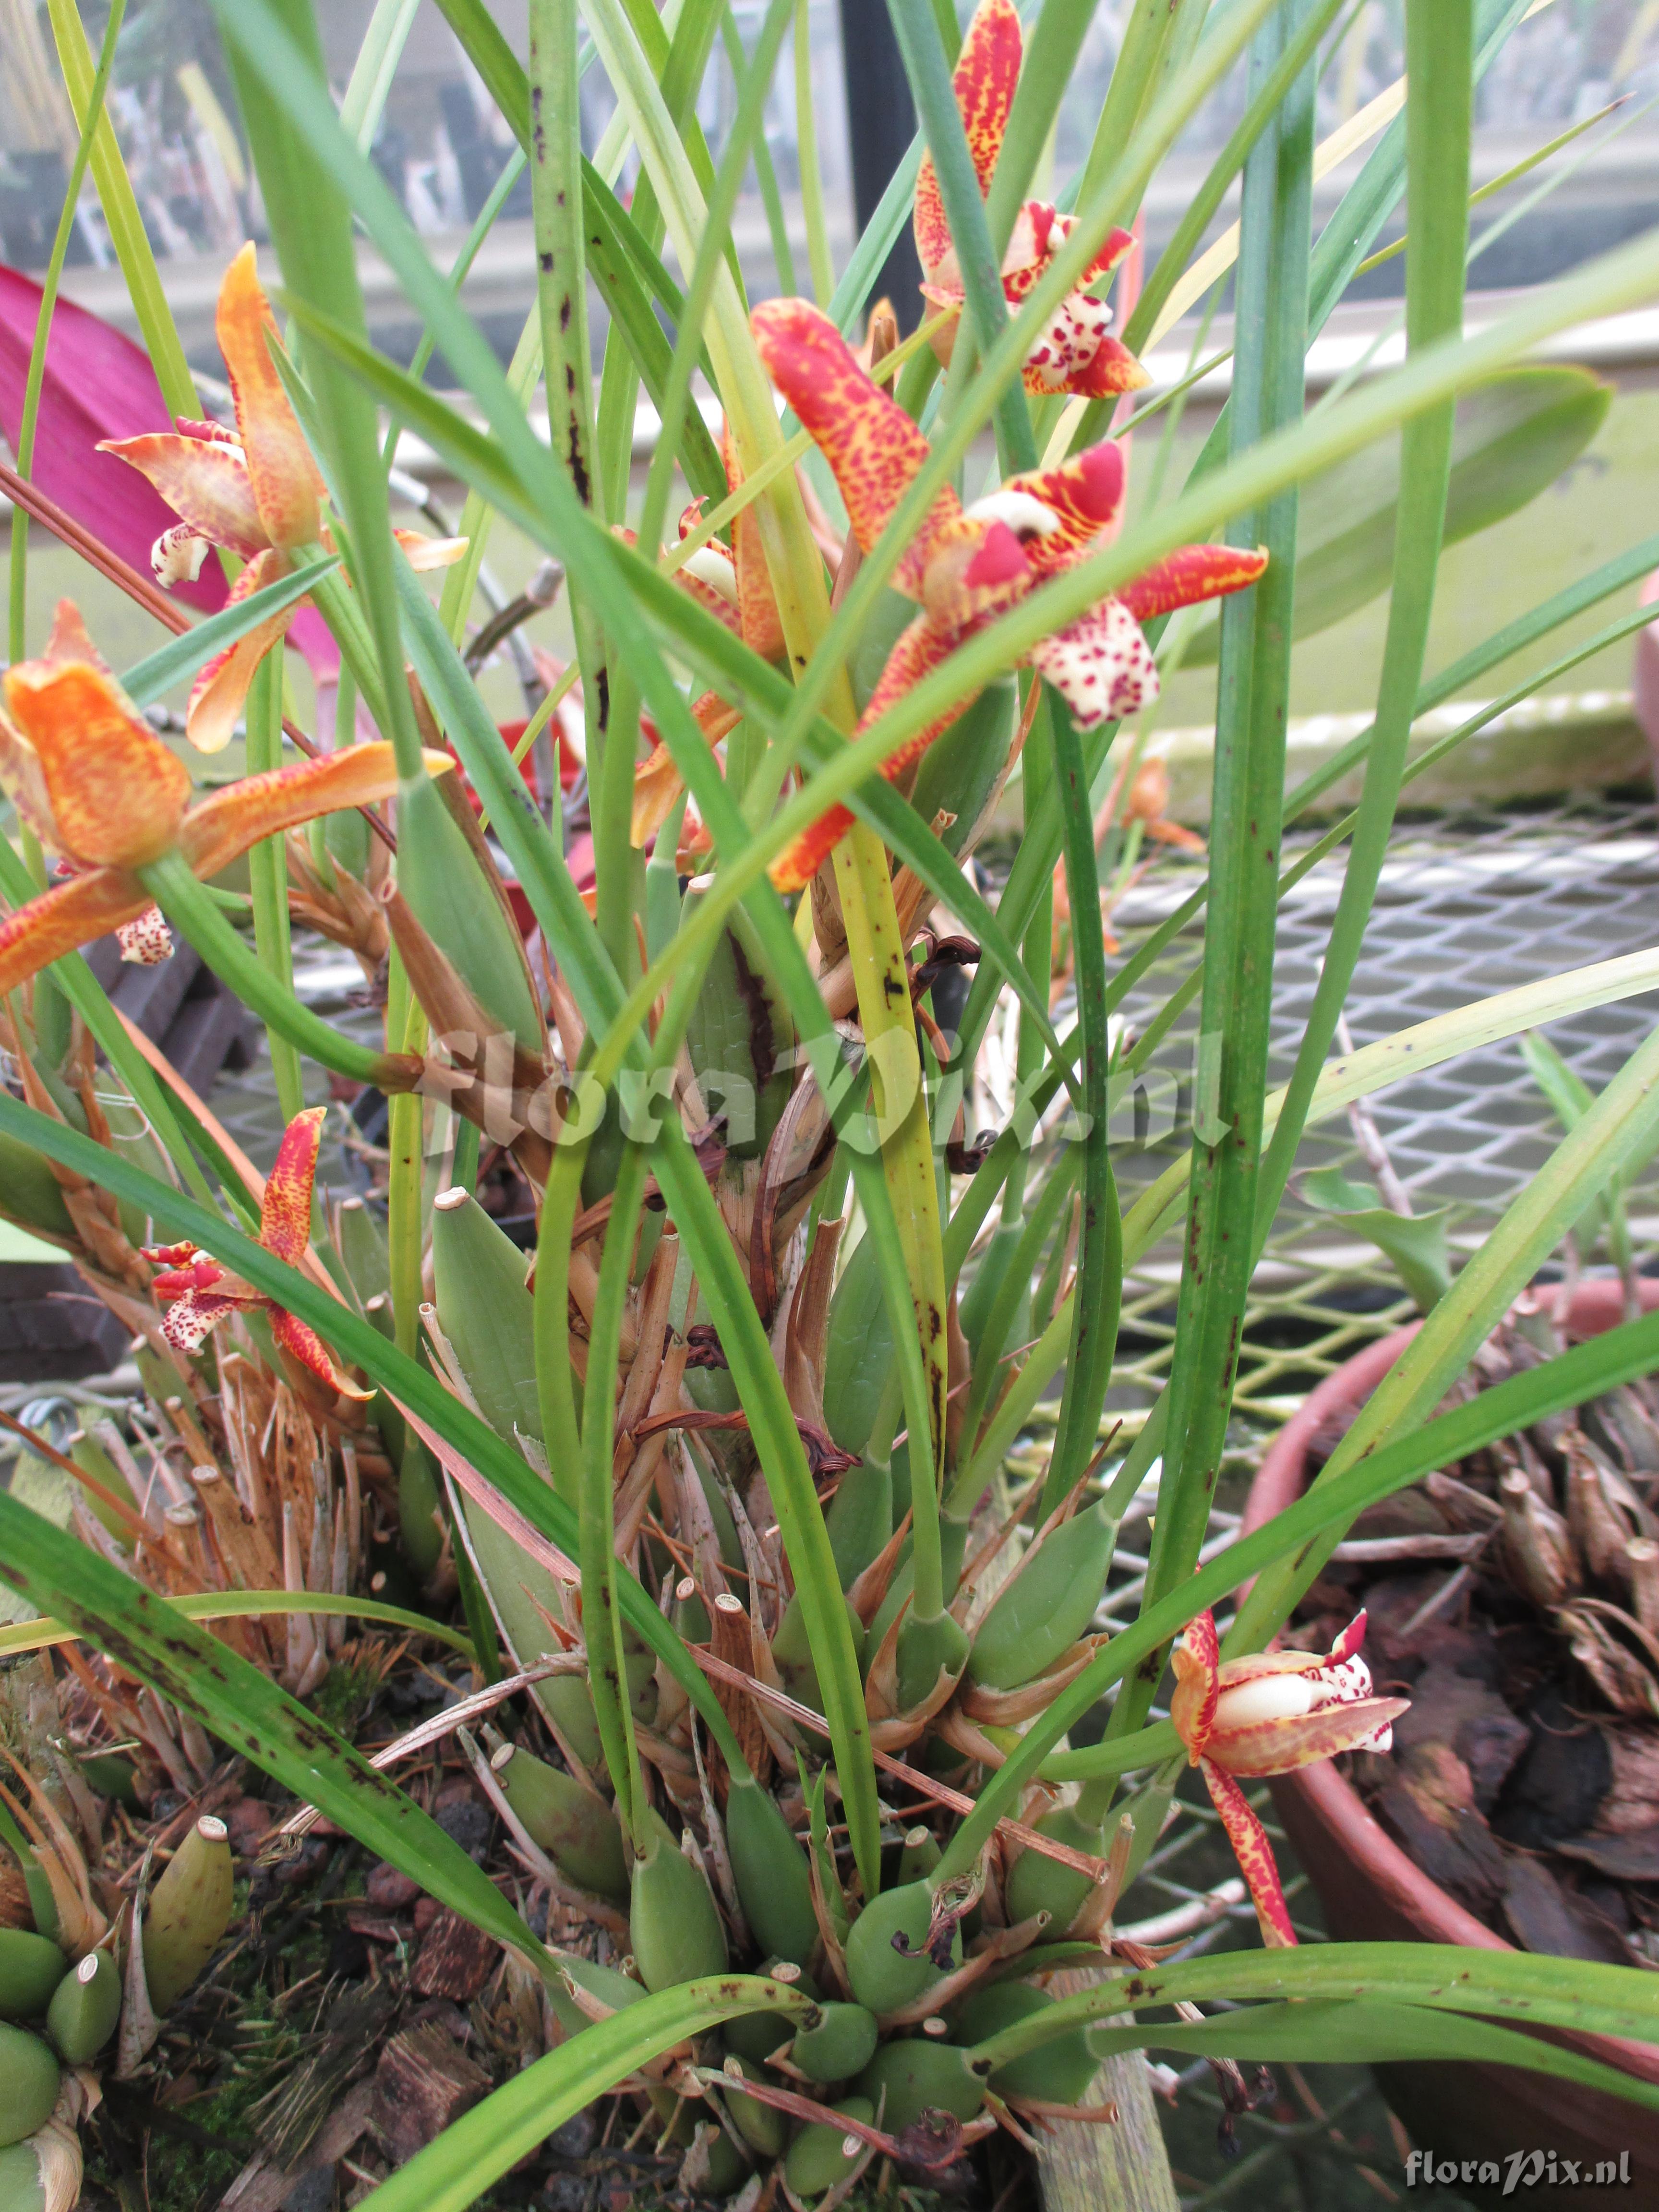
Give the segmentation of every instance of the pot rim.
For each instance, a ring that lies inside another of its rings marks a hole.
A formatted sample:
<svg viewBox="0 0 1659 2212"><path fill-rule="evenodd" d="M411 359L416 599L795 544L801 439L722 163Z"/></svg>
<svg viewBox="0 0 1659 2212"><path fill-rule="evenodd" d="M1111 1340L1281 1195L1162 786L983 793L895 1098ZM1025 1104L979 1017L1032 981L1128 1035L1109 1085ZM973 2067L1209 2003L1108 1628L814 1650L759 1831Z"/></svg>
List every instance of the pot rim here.
<svg viewBox="0 0 1659 2212"><path fill-rule="evenodd" d="M1389 1904L1428 1942L1508 1951L1516 1948L1458 1904L1426 1875L1373 1818L1355 1789L1327 1761L1275 1778L1274 1788L1302 1797L1308 1812ZM1315 1434L1330 1416L1361 1404L1404 1352L1423 1326L1419 1320L1370 1343L1319 1383L1273 1440L1250 1487L1238 1534L1246 1537L1298 1498L1305 1486L1307 1458ZM1601 1334L1623 1318L1623 1285L1618 1279L1596 1277L1581 1281L1571 1293L1565 1328L1579 1340ZM1647 2081L1659 2082L1659 2049L1631 2040L1560 2031L1558 2039ZM1638 1287L1644 1311L1659 1308L1659 1280L1643 1279Z"/></svg>

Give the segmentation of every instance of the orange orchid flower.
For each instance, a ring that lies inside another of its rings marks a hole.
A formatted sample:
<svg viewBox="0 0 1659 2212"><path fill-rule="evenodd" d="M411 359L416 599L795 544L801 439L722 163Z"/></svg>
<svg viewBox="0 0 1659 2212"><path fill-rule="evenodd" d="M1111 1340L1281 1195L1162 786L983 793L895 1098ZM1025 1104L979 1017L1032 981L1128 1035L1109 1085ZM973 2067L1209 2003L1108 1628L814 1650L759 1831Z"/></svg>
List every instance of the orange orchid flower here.
<svg viewBox="0 0 1659 2212"><path fill-rule="evenodd" d="M1271 1947L1295 1946L1296 1941L1268 1838L1235 1778L1259 1778L1288 1772L1345 1752L1389 1750L1393 1723L1408 1708L1409 1699L1375 1697L1370 1671L1360 1654L1367 1624L1364 1612L1358 1613L1327 1655L1286 1650L1221 1662L1213 1615L1207 1610L1191 1622L1172 1654L1177 1686L1171 1701L1171 1718L1193 1765L1199 1765L1250 1890L1265 1943Z"/></svg>
<svg viewBox="0 0 1659 2212"><path fill-rule="evenodd" d="M296 554L332 542L325 517L325 488L276 369L269 343L276 328L256 270L255 248L249 243L233 259L221 284L215 331L228 368L237 424L234 432L215 422L178 418L175 429L99 444L144 475L182 520L155 540L151 563L158 580L166 586L196 579L210 546L217 546L246 563L234 582L228 603L234 604L291 572ZM185 714L187 736L200 750L216 751L228 742L258 663L283 636L301 601L264 620L200 671ZM466 541L395 532L417 568L438 567L459 558Z"/></svg>
<svg viewBox="0 0 1659 2212"><path fill-rule="evenodd" d="M1124 461L1120 447L1109 440L1056 466L1018 476L964 511L951 489L944 488L892 574L895 588L921 602L921 613L898 638L858 726L866 728L971 635L1051 578L1089 556L1115 533L1124 504ZM831 321L808 301L787 298L764 303L750 317L762 357L778 387L830 464L860 547L870 551L928 456L927 441L907 413L866 375ZM1266 568L1266 551L1198 544L1183 548L1034 647L1024 659L1060 692L1082 728L1133 713L1158 698L1158 674L1139 625L1145 618L1246 587ZM772 879L781 890L802 888L851 824L851 813L836 806L773 864ZM883 763L882 775L895 781L978 696L972 686Z"/></svg>
<svg viewBox="0 0 1659 2212"><path fill-rule="evenodd" d="M752 510L744 508L732 520L731 549L713 539L692 553L674 574L676 584L763 659L775 661L785 650L782 628ZM657 739L649 716L641 715L641 727L654 739L651 754L635 767L630 838L636 848L647 846L667 817L684 784L668 748ZM711 749L726 738L743 715L711 690L694 702L691 711ZM723 435L722 447L729 490L736 492L744 481L728 431ZM697 528L703 502L701 497L687 507L679 520L682 542Z"/></svg>
<svg viewBox="0 0 1659 2212"><path fill-rule="evenodd" d="M1111 232L1070 295L1057 307L1024 363L1026 390L1040 396L1064 392L1101 398L1144 387L1150 380L1140 362L1109 333L1112 311L1090 295L1132 250L1132 233L1118 228ZM1012 0L981 0L965 35L952 82L982 197L988 197L1020 71L1024 44L1020 20ZM915 189L914 228L927 301L935 308L961 309L965 292L931 155L924 154ZM1003 289L1009 306L1017 308L1034 288L1074 227L1074 219L1044 202L1030 200L1021 207L1001 266ZM932 340L940 360L949 364L959 322L958 313Z"/></svg>
<svg viewBox="0 0 1659 2212"><path fill-rule="evenodd" d="M16 664L4 673L5 712L0 712L0 781L43 845L70 866L70 878L0 920L0 994L11 991L53 960L110 931L132 927L157 950L166 929L137 872L176 850L202 878L214 876L256 842L331 811L374 803L395 793L398 780L391 745L377 741L242 780L191 807L190 772L140 716L97 652L72 601L60 601L47 650L40 659ZM453 767L448 755L430 752L426 763L434 775Z"/></svg>
<svg viewBox="0 0 1659 2212"><path fill-rule="evenodd" d="M144 1248L143 1256L162 1269L150 1286L165 1308L161 1328L167 1341L185 1354L195 1352L218 1323L235 1310L264 1313L279 1350L334 1393L362 1401L372 1395L337 1370L314 1330L275 1301L249 1287L189 1241L167 1246ZM292 1267L302 1266L309 1246L313 1193L325 1107L304 1110L288 1123L263 1194L258 1242L264 1249Z"/></svg>

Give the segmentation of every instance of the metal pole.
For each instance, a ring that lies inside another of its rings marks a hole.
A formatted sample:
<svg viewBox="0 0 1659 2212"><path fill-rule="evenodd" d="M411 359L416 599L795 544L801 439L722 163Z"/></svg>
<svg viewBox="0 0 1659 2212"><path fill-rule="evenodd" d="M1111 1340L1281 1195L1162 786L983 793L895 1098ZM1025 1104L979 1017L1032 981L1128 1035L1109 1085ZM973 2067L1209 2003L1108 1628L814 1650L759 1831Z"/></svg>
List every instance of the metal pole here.
<svg viewBox="0 0 1659 2212"><path fill-rule="evenodd" d="M916 113L884 0L840 0L855 217L861 234L916 131ZM902 333L914 330L921 318L921 270L910 224L906 222L872 289L872 300L885 295L894 307Z"/></svg>

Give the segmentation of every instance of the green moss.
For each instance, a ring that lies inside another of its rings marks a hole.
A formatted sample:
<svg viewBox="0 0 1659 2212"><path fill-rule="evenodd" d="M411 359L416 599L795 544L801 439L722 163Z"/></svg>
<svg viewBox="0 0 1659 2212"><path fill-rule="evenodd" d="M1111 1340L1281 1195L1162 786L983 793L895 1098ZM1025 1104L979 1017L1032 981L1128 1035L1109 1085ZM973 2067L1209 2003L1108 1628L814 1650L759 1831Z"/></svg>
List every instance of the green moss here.
<svg viewBox="0 0 1659 2212"><path fill-rule="evenodd" d="M309 1702L317 1717L343 1735L355 1739L356 1726L365 1714L383 1679L383 1668L376 1659L360 1656L334 1662Z"/></svg>

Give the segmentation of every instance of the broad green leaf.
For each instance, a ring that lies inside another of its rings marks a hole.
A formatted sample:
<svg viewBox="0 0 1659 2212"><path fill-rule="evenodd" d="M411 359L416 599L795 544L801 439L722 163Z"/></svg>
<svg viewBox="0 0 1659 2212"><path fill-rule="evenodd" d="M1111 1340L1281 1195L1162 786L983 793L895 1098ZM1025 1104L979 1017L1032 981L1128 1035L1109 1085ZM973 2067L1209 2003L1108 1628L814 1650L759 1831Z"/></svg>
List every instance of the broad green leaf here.
<svg viewBox="0 0 1659 2212"><path fill-rule="evenodd" d="M1563 473L1597 434L1611 402L1611 387L1587 370L1565 366L1511 368L1466 393L1457 405L1446 512L1445 543L1457 543L1524 508ZM1392 569L1400 489L1401 448L1394 440L1383 440L1309 480L1302 489L1302 526L1297 556L1295 633L1300 639L1328 627L1387 590ZM1204 665L1216 659L1220 621L1213 617L1195 632L1184 651L1183 665Z"/></svg>

